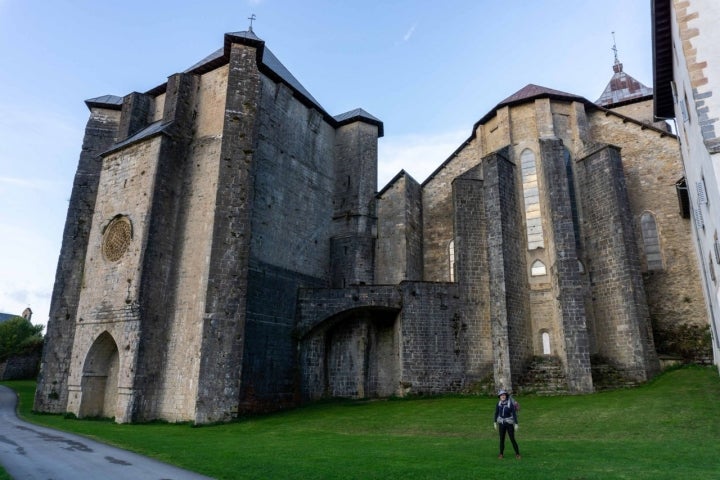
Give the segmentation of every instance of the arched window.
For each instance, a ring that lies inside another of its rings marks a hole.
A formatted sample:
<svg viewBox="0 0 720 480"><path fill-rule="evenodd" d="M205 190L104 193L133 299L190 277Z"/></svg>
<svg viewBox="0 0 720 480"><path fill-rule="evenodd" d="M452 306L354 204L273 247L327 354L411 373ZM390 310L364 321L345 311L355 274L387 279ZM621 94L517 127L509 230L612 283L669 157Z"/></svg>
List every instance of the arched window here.
<svg viewBox="0 0 720 480"><path fill-rule="evenodd" d="M455 259L454 244L454 240L450 240L448 247L449 269L449 278L450 282L455 282Z"/></svg>
<svg viewBox="0 0 720 480"><path fill-rule="evenodd" d="M533 250L539 248L544 248L541 212L540 208L536 161L534 153L529 149L525 149L521 154L521 161L523 188L527 234L528 250Z"/></svg>
<svg viewBox="0 0 720 480"><path fill-rule="evenodd" d="M551 353L550 340L550 336L548 332L544 330L541 335L542 340L543 354L546 355L550 355Z"/></svg>
<svg viewBox="0 0 720 480"><path fill-rule="evenodd" d="M531 276L533 277L538 276L542 276L547 274L546 268L545 264L541 261L540 260L536 260L532 263L531 268Z"/></svg>
<svg viewBox="0 0 720 480"><path fill-rule="evenodd" d="M663 265L658 233L654 215L649 212L645 212L641 217L641 229L648 272L649 271L663 270Z"/></svg>

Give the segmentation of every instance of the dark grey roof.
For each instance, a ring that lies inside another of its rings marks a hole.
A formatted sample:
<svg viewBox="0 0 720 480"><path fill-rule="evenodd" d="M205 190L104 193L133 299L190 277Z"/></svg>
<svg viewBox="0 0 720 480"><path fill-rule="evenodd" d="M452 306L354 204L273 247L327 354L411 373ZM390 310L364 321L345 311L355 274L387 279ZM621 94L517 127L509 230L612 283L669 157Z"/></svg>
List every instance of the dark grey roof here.
<svg viewBox="0 0 720 480"><path fill-rule="evenodd" d="M183 73L188 73L198 69L204 65L215 61L224 57L224 48L220 48L195 64L184 71Z"/></svg>
<svg viewBox="0 0 720 480"><path fill-rule="evenodd" d="M159 119L133 135L122 141L113 145L110 149L102 153L101 155L106 155L139 141L164 132L173 122L164 123Z"/></svg>
<svg viewBox="0 0 720 480"><path fill-rule="evenodd" d="M320 104L280 61L269 48L265 47L265 42L254 34L253 30L225 33L223 47L217 50L182 72L201 74L212 70L228 62L231 44L236 42L251 45L257 48L259 60L258 66L261 71L275 81L282 82L295 92L295 96L308 107L314 108L320 112L328 123L335 126L357 121L363 121L379 126L379 136L383 136L383 122L362 109L357 109L334 117L330 116ZM162 133L164 126L153 124L124 141L113 146L107 153L158 133ZM116 106L119 110L122 106L123 98L109 95L85 101L90 106ZM156 95L163 93L167 87L167 82L146 92L147 94Z"/></svg>
<svg viewBox="0 0 720 480"><path fill-rule="evenodd" d="M384 135L384 131L383 122L360 107L355 109L335 116L334 119L339 125L343 125L357 121L364 121L367 123L373 124L378 126L378 136L381 137Z"/></svg>
<svg viewBox="0 0 720 480"><path fill-rule="evenodd" d="M9 314L7 313L0 313L0 323L4 322L18 316L20 315Z"/></svg>
<svg viewBox="0 0 720 480"><path fill-rule="evenodd" d="M97 107L117 110L121 109L123 101L123 97L112 95L106 95L86 100L85 101L86 105L90 108Z"/></svg>
<svg viewBox="0 0 720 480"><path fill-rule="evenodd" d="M229 54L229 46L232 40L239 40L244 43L249 43L257 47L261 57L259 66L262 71L275 79L284 83L296 92L315 108L327 116L329 116L322 106L280 61L270 49L266 47L264 41L258 37L251 30L225 33L225 45L184 71L184 73L203 73L224 64ZM155 94L164 90L166 83L147 92Z"/></svg>
<svg viewBox="0 0 720 480"><path fill-rule="evenodd" d="M305 88L287 69L277 58L268 47L265 47L262 59L262 64L278 75L283 81L313 102L317 108L324 112L324 110L320 104Z"/></svg>

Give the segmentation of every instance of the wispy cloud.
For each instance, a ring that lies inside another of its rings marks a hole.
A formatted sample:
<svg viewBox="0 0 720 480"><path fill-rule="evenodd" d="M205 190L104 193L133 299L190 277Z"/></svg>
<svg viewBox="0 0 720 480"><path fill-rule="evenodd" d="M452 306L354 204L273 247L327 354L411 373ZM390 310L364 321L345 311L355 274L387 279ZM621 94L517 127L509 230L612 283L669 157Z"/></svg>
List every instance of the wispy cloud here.
<svg viewBox="0 0 720 480"><path fill-rule="evenodd" d="M4 176L0 176L0 194L15 191L14 189L19 188L26 190L33 190L37 192L55 192L61 189L64 191L66 186L64 183L58 180L50 180L42 178L21 178ZM9 189L6 192L5 188Z"/></svg>
<svg viewBox="0 0 720 480"><path fill-rule="evenodd" d="M26 188L37 188L37 182L25 179L16 178L8 177L0 177L0 184L6 184L19 187Z"/></svg>
<svg viewBox="0 0 720 480"><path fill-rule="evenodd" d="M414 23L404 35L403 38L403 42L405 42L409 41L411 37L412 37L417 26L417 23Z"/></svg>

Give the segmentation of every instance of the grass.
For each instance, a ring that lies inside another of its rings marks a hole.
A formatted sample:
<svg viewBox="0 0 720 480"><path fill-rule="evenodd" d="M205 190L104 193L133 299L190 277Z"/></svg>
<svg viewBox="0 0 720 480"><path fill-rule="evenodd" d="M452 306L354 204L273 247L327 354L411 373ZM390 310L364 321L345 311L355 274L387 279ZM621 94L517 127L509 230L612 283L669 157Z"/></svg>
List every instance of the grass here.
<svg viewBox="0 0 720 480"><path fill-rule="evenodd" d="M595 479L720 479L720 456L717 451L720 434L720 378L715 367L688 367L669 371L642 387L578 396L555 397L521 396L520 428L517 437L524 459L497 459L497 436L491 425L495 399L487 397L441 397L378 401L346 401L321 403L270 415L246 418L230 424L196 427L186 424L166 424L120 425L110 422L68 419L60 415L41 415L30 412L35 382L4 382L20 393L20 415L29 421L92 437L219 479L436 479L501 478L586 480Z"/></svg>

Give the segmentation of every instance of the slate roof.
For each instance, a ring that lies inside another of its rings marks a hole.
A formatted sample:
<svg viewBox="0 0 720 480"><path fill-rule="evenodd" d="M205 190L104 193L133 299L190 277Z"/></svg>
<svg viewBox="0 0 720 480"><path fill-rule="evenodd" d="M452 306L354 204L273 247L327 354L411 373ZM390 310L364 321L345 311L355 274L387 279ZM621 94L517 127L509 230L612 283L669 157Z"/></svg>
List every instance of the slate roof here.
<svg viewBox="0 0 720 480"><path fill-rule="evenodd" d="M653 95L653 89L646 86L628 74L623 71L623 64L617 61L613 67L614 73L602 94L595 103L599 105L607 108L649 97Z"/></svg>
<svg viewBox="0 0 720 480"><path fill-rule="evenodd" d="M338 126L352 123L358 120L363 120L368 123L378 126L378 136L381 137L384 135L384 130L382 121L370 114L362 108L356 108L356 109L337 115L332 118L337 122Z"/></svg>
<svg viewBox="0 0 720 480"><path fill-rule="evenodd" d="M18 316L20 315L9 314L7 313L0 313L0 323L4 322Z"/></svg>
<svg viewBox="0 0 720 480"><path fill-rule="evenodd" d="M95 107L99 107L120 110L122 106L123 101L123 97L112 95L106 95L86 100L85 101L86 105L90 108Z"/></svg>
<svg viewBox="0 0 720 480"><path fill-rule="evenodd" d="M592 103L583 97L557 90L533 84L529 84L505 99L498 104L476 123L475 127L480 124L483 124L496 115L497 110L503 107L526 102L532 100L539 98L550 98L556 100L561 100L576 101L588 104Z"/></svg>
<svg viewBox="0 0 720 480"><path fill-rule="evenodd" d="M112 147L101 154L103 156L123 148L129 145L158 134L163 133L174 123L172 122L163 123L163 120L158 120L124 140L111 146Z"/></svg>
<svg viewBox="0 0 720 480"><path fill-rule="evenodd" d="M212 70L228 62L231 44L237 42L254 46L258 50L259 70L274 80L286 84L300 101L309 107L317 109L331 125L338 126L358 121L363 121L377 126L379 138L384 135L383 122L367 112L360 108L332 117L323 107L266 46L264 41L255 35L253 30L225 33L223 47L215 51L182 72L201 74ZM164 133L169 125L157 121L107 150L104 155L151 136ZM124 98L113 95L105 95L100 97L93 98L85 101L88 108L98 107L121 110ZM154 96L163 93L167 87L167 82L145 92Z"/></svg>

